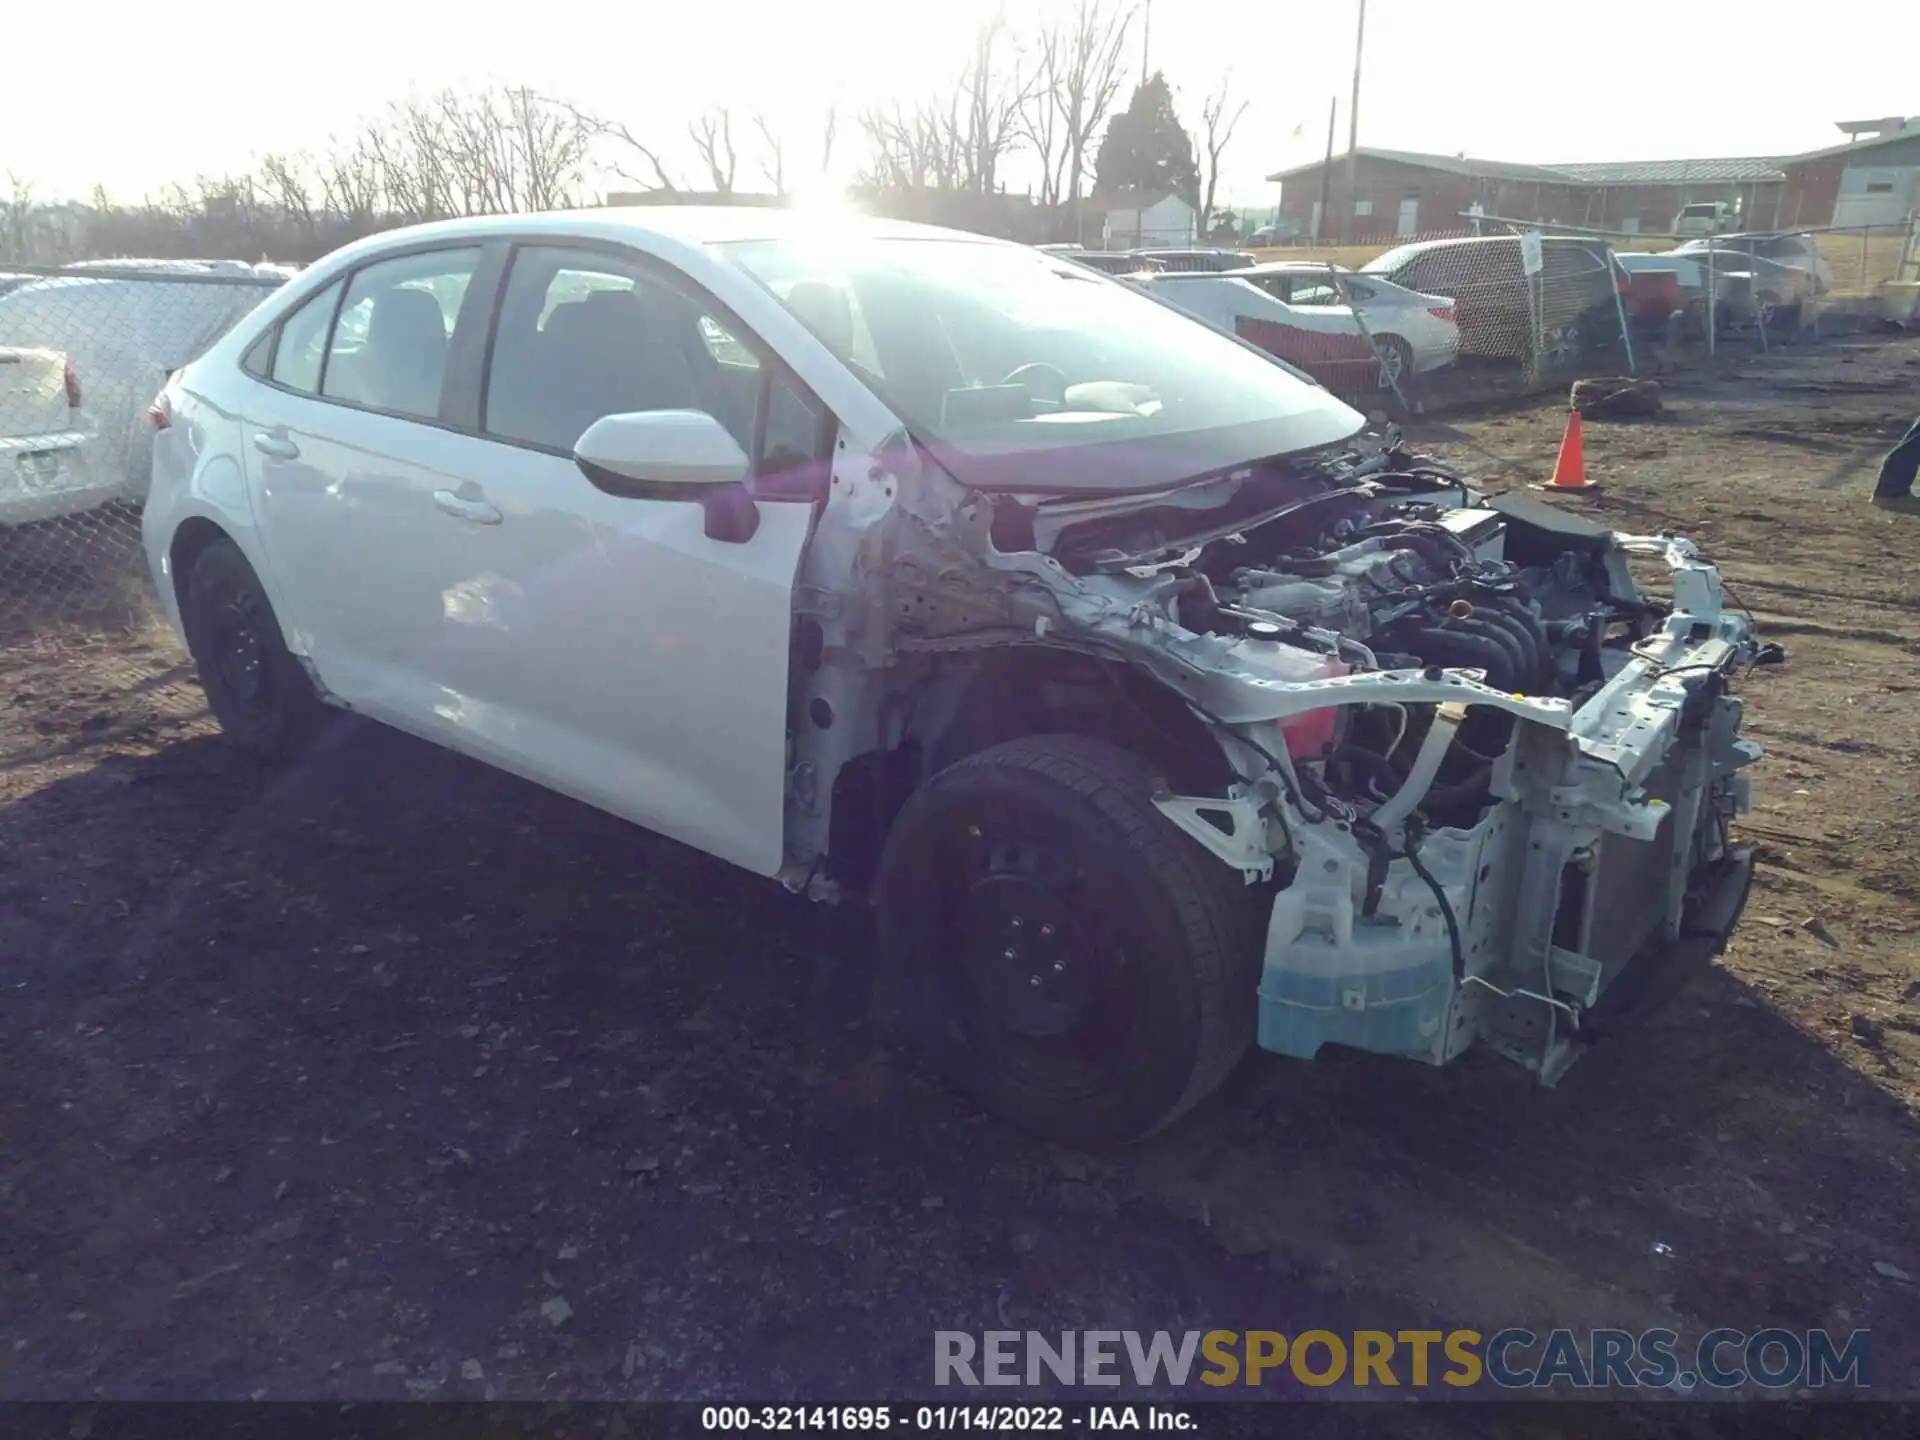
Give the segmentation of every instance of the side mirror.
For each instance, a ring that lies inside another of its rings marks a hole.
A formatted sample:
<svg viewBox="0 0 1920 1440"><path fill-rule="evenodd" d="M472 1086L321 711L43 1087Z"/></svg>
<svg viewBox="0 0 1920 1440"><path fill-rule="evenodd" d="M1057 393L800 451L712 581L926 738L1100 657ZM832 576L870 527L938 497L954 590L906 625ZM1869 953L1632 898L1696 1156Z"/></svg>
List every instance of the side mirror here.
<svg viewBox="0 0 1920 1440"><path fill-rule="evenodd" d="M743 484L749 474L750 460L729 431L709 413L690 410L660 410L614 414L595 421L574 445L574 460L588 481L604 492L626 498L695 501L703 505L708 538L742 544L758 530L758 508Z"/></svg>

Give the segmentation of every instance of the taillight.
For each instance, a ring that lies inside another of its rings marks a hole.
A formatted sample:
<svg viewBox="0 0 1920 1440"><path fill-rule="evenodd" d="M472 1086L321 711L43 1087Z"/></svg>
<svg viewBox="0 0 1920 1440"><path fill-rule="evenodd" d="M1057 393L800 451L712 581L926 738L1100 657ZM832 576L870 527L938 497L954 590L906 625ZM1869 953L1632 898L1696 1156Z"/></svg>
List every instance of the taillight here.
<svg viewBox="0 0 1920 1440"><path fill-rule="evenodd" d="M147 417L155 430L163 430L171 426L172 418L171 404L167 392L163 389L147 409Z"/></svg>
<svg viewBox="0 0 1920 1440"><path fill-rule="evenodd" d="M1428 313L1435 318L1443 321L1452 322L1455 318L1455 307L1450 306L1437 306L1428 308Z"/></svg>
<svg viewBox="0 0 1920 1440"><path fill-rule="evenodd" d="M66 398L70 409L79 409L82 403L82 392L77 372L70 361L64 365L63 381Z"/></svg>

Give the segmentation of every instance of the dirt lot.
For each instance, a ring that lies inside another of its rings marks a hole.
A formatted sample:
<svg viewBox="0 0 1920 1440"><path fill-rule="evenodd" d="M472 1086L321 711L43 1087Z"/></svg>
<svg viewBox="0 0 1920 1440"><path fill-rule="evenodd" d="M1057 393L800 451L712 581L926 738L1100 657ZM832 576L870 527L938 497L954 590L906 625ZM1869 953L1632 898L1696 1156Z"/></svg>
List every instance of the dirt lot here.
<svg viewBox="0 0 1920 1440"><path fill-rule="evenodd" d="M927 1394L935 1328L1476 1326L1871 1327L1877 1392L1920 1395L1920 1160L1919 880L1920 523L1866 506L1872 460L1917 406L1920 342L1776 355L1717 378L1674 381L1665 422L1588 426L1588 455L1605 493L1566 501L1626 528L1694 533L1790 659L1747 680L1750 732L1768 747L1746 836L1764 846L1761 884L1727 958L1645 1033L1595 1051L1553 1092L1494 1059L1437 1071L1383 1058L1251 1059L1223 1095L1159 1140L1107 1160L1047 1150L986 1121L878 1053L867 1024L862 950L852 923L601 815L397 735L347 722L297 771L269 777L231 759L158 649L16 647L0 660L0 1397L845 1397ZM1497 483L1544 477L1562 414L1540 404L1424 430Z"/></svg>

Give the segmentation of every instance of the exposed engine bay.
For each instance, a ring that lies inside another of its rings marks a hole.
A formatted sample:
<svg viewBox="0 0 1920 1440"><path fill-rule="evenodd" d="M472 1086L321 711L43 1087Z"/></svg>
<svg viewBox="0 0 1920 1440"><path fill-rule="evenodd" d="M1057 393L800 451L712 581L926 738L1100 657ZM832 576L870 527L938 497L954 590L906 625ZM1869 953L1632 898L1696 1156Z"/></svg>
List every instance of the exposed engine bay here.
<svg viewBox="0 0 1920 1440"><path fill-rule="evenodd" d="M1717 571L1681 538L1627 536L1520 493L1487 498L1457 473L1388 437L1375 447L1272 463L1148 497L989 495L938 482L913 487L921 503L870 532L852 567L862 585L826 607L825 653L845 655L883 690L875 745L894 745L965 687L968 657L1008 646L1070 653L1147 680L1200 723L1232 772L1216 792L1158 794L1158 809L1198 843L1269 895L1257 1036L1263 1048L1308 1058L1329 1042L1444 1062L1482 1038L1552 1083L1583 1047L1652 1007L1720 951L1745 902L1752 862L1728 836L1759 747L1738 737L1742 707L1729 686L1743 668L1779 657L1726 602ZM1628 563L1636 557L1664 567L1671 596L1643 593ZM859 690L826 665L814 685L841 705Z"/></svg>

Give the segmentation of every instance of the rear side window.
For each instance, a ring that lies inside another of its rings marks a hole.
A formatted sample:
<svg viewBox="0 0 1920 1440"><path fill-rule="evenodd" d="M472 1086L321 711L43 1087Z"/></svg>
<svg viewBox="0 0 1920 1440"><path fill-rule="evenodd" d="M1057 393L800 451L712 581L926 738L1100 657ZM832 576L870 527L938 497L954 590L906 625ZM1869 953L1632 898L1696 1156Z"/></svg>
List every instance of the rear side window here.
<svg viewBox="0 0 1920 1440"><path fill-rule="evenodd" d="M389 413L431 420L438 414L451 334L480 255L477 248L410 255L369 265L353 274L333 330L321 376L321 395Z"/></svg>
<svg viewBox="0 0 1920 1440"><path fill-rule="evenodd" d="M247 373L261 379L270 378L271 360L276 333L273 328L263 332L248 348L241 358L241 367Z"/></svg>
<svg viewBox="0 0 1920 1440"><path fill-rule="evenodd" d="M317 394L328 326L341 292L342 282L336 281L303 304L282 322L270 374L273 383L306 394Z"/></svg>
<svg viewBox="0 0 1920 1440"><path fill-rule="evenodd" d="M1290 293L1286 298L1293 304L1299 306L1330 306L1342 303L1341 296L1330 278L1326 280L1306 280L1294 282Z"/></svg>

